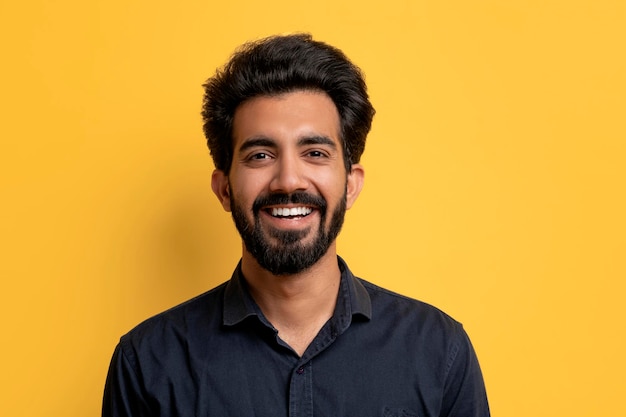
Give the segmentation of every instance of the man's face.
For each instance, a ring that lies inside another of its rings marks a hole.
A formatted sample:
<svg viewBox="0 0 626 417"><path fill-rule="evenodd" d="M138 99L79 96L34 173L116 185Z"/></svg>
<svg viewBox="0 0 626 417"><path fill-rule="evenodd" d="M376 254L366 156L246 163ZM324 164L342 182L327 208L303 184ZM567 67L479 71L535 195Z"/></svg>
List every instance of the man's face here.
<svg viewBox="0 0 626 417"><path fill-rule="evenodd" d="M323 92L297 91L276 96L258 97L245 102L235 112L233 127L233 161L228 177L219 171L214 172L213 188L227 211L231 210L237 228L241 235L247 252L264 268L277 275L298 273L310 267L328 252L341 228L345 212L353 203L361 188L363 173L362 168L356 164L348 175L345 168L339 131L339 116L332 100Z"/></svg>

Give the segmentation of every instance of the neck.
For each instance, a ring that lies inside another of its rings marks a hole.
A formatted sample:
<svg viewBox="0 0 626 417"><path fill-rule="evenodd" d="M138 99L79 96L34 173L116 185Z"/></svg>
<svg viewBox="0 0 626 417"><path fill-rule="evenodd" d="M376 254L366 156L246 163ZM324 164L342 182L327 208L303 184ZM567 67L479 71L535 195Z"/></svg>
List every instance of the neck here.
<svg viewBox="0 0 626 417"><path fill-rule="evenodd" d="M333 244L322 258L309 269L293 275L275 275L262 268L251 255L244 250L242 261L242 271L250 288L251 294L267 318L279 332L279 337L289 344L300 356L322 327L333 314L337 298L340 280L340 271L337 260L335 244Z"/></svg>

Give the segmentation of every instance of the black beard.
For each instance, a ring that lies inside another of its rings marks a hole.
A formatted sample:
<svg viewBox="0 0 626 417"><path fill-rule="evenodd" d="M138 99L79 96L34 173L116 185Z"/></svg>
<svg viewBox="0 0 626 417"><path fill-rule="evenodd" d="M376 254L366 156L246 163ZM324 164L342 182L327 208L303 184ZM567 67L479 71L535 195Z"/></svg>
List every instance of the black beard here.
<svg viewBox="0 0 626 417"><path fill-rule="evenodd" d="M325 227L327 214L327 203L323 198L305 193L298 192L289 195L285 194L273 194L261 196L255 200L252 210L254 218L254 224L250 223L246 216L245 209L237 204L231 194L231 201L232 217L246 248L263 268L275 275L286 275L299 273L314 265L327 251L338 235L343 224L346 210L346 196L345 192L333 214L327 231ZM285 205L290 203L314 206L320 213L320 223L317 235L312 243L305 245L299 241L311 230L289 231L272 229L268 232L270 236L278 241L279 245L272 245L264 234L260 222L259 212L262 207L274 205Z"/></svg>

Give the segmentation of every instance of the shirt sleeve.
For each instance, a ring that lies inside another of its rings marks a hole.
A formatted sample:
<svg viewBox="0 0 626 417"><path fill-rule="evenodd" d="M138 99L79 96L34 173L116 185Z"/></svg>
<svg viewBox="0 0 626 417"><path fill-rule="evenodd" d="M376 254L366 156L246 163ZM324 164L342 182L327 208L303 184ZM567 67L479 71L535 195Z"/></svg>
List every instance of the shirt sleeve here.
<svg viewBox="0 0 626 417"><path fill-rule="evenodd" d="M105 385L102 410L102 417L147 417L151 415L144 393L143 385L139 376L132 362L120 343L116 348L112 357Z"/></svg>
<svg viewBox="0 0 626 417"><path fill-rule="evenodd" d="M490 417L490 412L484 382L476 354L465 331L461 328L459 341L453 349L449 358L449 367L446 381L441 415L448 417Z"/></svg>

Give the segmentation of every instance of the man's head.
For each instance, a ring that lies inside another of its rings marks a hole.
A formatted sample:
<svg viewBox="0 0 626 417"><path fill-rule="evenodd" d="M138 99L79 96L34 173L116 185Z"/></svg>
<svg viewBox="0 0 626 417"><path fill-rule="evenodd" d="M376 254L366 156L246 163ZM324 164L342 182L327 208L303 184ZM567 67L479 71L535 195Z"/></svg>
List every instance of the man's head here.
<svg viewBox="0 0 626 417"><path fill-rule="evenodd" d="M274 96L297 90L323 91L332 99L339 113L344 162L347 171L360 160L375 111L369 100L362 73L339 49L312 39L310 35L296 34L297 35L276 36L245 44L235 52L228 63L204 84L205 90L202 113L204 123L203 128L216 168L228 174L232 161L232 130L235 111L244 102L257 96Z"/></svg>
<svg viewBox="0 0 626 417"><path fill-rule="evenodd" d="M270 38L244 46L223 69L207 82L203 113L209 146L217 168L213 173L212 187L225 209L231 212L245 247L244 260L248 253L265 269L277 275L298 273L310 267L328 252L341 228L345 212L355 201L362 187L364 169L357 163L362 153L374 111L367 97L364 82L359 70L338 50L303 35Z"/></svg>

